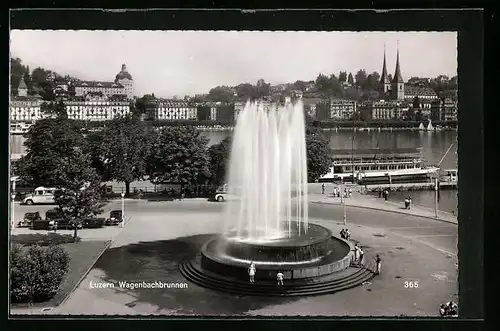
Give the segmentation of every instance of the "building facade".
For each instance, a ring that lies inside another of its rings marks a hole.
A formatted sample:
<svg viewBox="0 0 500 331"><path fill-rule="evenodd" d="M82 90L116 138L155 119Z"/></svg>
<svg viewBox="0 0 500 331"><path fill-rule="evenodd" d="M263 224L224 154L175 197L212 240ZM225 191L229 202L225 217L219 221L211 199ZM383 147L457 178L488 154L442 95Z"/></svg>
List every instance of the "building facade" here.
<svg viewBox="0 0 500 331"><path fill-rule="evenodd" d="M41 110L42 100L36 99L21 98L17 99L11 100L10 105L10 110L11 114L10 118L12 122L33 122L37 120L42 118L42 114Z"/></svg>
<svg viewBox="0 0 500 331"><path fill-rule="evenodd" d="M449 97L448 97L432 101L432 106L431 119L438 121L458 121L458 102Z"/></svg>
<svg viewBox="0 0 500 331"><path fill-rule="evenodd" d="M90 121L102 121L111 120L117 117L125 116L130 114L130 103L127 101L117 101L102 99L100 100L96 99L92 100L88 98L86 100L74 101L69 101L65 102L68 119Z"/></svg>
<svg viewBox="0 0 500 331"><path fill-rule="evenodd" d="M116 76L115 81L111 82L93 81L86 81L76 82L74 85L75 92L75 96L80 97L92 92L98 92L109 97L116 95L125 95L129 99L133 99L134 93L134 87L132 77L128 72L124 63L122 69Z"/></svg>
<svg viewBox="0 0 500 331"><path fill-rule="evenodd" d="M340 120L348 120L352 118L354 114L357 110L357 105L356 101L352 100L336 99L330 99L330 118Z"/></svg>
<svg viewBox="0 0 500 331"><path fill-rule="evenodd" d="M155 101L154 120L197 120L198 118L197 105L177 100L161 99L156 99Z"/></svg>
<svg viewBox="0 0 500 331"><path fill-rule="evenodd" d="M359 107L360 114L363 120L402 120L407 119L408 113L409 108L410 110L409 104L403 101L384 101L382 100L373 102L373 101L362 103Z"/></svg>

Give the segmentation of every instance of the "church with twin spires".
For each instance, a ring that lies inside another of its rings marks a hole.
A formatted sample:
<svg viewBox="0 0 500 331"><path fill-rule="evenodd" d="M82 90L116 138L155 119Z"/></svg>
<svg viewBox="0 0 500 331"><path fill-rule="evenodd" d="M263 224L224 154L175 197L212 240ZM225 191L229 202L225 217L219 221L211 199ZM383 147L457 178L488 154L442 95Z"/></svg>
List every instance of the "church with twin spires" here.
<svg viewBox="0 0 500 331"><path fill-rule="evenodd" d="M383 67L380 82L380 88L381 96L385 99L397 101L396 100L405 101L405 84L401 72L399 56L399 48L397 49L397 53L396 66L394 76L390 79L387 71L386 56L385 47L384 50Z"/></svg>

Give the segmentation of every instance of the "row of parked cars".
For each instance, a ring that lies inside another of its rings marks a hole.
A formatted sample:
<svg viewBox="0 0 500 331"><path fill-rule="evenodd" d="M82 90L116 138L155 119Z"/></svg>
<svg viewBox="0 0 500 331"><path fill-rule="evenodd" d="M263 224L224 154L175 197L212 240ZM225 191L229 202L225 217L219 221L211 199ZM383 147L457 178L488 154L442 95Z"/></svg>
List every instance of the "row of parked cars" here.
<svg viewBox="0 0 500 331"><path fill-rule="evenodd" d="M92 217L88 217L76 223L71 223L66 220L59 209L50 209L45 214L45 218L43 219L38 211L26 213L21 221L18 222L17 227L27 227L34 230L72 229L76 226L80 229L85 228L100 228L106 225L110 226L117 225L123 221L122 212L121 210L114 210L110 212L109 218L101 218L93 216Z"/></svg>

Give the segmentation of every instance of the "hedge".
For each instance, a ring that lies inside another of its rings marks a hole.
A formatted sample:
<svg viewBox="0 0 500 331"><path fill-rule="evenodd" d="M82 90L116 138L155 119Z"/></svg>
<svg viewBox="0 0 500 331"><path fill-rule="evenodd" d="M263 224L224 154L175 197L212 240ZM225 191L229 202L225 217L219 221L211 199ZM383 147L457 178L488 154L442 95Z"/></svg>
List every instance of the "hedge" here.
<svg viewBox="0 0 500 331"><path fill-rule="evenodd" d="M67 251L61 245L44 247L37 245L27 246L23 246L19 244L13 244L11 249L10 260L10 294L12 303L31 303L47 301L57 293L62 282L69 268L70 257Z"/></svg>
<svg viewBox="0 0 500 331"><path fill-rule="evenodd" d="M49 246L65 244L74 242L74 239L72 235L64 235L57 233L53 233L51 232L46 234L37 233L27 234L22 234L12 235L11 239L13 243L19 244L27 246L34 245L45 246ZM77 241L81 241L81 237L77 237Z"/></svg>

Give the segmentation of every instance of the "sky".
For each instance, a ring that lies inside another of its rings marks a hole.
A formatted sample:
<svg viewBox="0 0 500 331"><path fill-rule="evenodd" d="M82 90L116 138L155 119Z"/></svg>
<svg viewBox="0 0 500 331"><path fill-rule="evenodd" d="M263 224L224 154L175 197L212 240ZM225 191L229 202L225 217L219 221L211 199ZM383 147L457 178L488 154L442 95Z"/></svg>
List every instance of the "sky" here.
<svg viewBox="0 0 500 331"><path fill-rule="evenodd" d="M153 93L158 97L171 97L207 93L213 87L220 85L234 86L246 82L255 84L260 77L273 84L292 82L299 80L314 80L319 73L338 75L340 70L355 73L360 69L381 72L384 50L386 49L388 72L394 75L397 48L399 43L400 61L403 78L417 77L435 77L441 74L452 76L457 75L457 32L322 32L196 31L117 31L11 30L11 57L18 57L32 69L39 67L85 80L112 81L124 63L133 78L136 95L140 96Z"/></svg>

